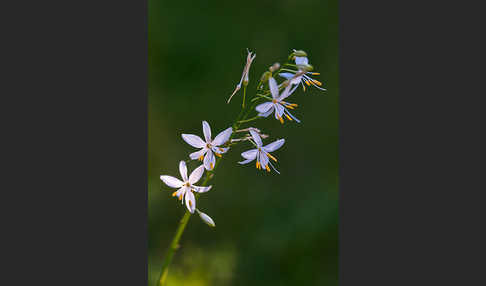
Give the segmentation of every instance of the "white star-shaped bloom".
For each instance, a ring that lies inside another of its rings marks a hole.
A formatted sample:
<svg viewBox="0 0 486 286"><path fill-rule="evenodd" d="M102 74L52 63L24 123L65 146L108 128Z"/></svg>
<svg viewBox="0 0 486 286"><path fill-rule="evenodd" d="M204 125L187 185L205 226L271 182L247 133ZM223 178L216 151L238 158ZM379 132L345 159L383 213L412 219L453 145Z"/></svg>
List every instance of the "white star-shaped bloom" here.
<svg viewBox="0 0 486 286"><path fill-rule="evenodd" d="M276 81L273 77L270 77L268 82L271 94L272 94L272 101L263 103L256 106L256 111L259 112L258 116L267 117L275 110L275 118L283 124L284 123L283 116L285 116L290 121L294 120L300 123L300 121L289 112L287 108L293 109L299 105L293 103L289 103L283 100L289 96L293 92L291 90L290 92L291 84L288 85L280 95L279 94L278 87Z"/></svg>
<svg viewBox="0 0 486 286"><path fill-rule="evenodd" d="M205 187L195 186L194 184L198 182L201 178L204 172L204 166L202 165L197 168L191 173L189 177L187 175L187 169L185 161L180 161L179 165L179 169L182 179L182 181L174 177L166 175L161 175L160 178L166 185L172 188L178 188L178 190L173 193L172 196L177 196L179 200L183 203L184 196L187 209L192 213L194 213L196 206L196 201L193 192L202 193L206 192L210 190L212 186Z"/></svg>
<svg viewBox="0 0 486 286"><path fill-rule="evenodd" d="M191 134L182 134L183 140L190 145L196 148L201 148L201 150L192 153L188 156L193 160L199 159L199 160L203 161L204 167L208 170L213 170L215 163L215 155L221 157L221 154L227 152L229 148L219 147L228 141L232 133L232 128L230 127L220 132L212 141L211 136L211 129L209 123L203 120L202 124L205 141L200 138L199 136Z"/></svg>
<svg viewBox="0 0 486 286"><path fill-rule="evenodd" d="M278 174L280 174L270 162L269 158L277 162L277 159L269 153L278 149L285 143L285 139L280 139L273 142L263 147L262 141L258 133L253 130L249 130L251 135L257 148L246 151L240 154L245 160L237 163L242 164L246 164L251 162L256 159L256 169L261 169L263 168L270 172L269 164Z"/></svg>

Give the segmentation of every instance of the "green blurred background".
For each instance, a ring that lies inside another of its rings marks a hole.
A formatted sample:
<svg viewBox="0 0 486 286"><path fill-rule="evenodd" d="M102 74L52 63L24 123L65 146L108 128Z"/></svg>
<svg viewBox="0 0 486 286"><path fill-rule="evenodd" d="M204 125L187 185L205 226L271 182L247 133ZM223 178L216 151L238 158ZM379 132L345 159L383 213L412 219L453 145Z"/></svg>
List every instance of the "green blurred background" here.
<svg viewBox="0 0 486 286"><path fill-rule="evenodd" d="M267 144L278 138L286 138L286 144L273 154L279 159L277 166L282 175L255 170L254 163L242 166L235 162L242 160L240 153L249 149L248 145L237 146L224 156L212 181L213 190L200 196L197 206L215 220L217 228L209 228L195 215L190 220L170 269L169 285L338 285L338 93L338 0L324 1L165 1L149 0L149 144L148 148L149 244L149 284L153 285L159 274L161 261L185 209L176 199L170 196L172 191L159 180L161 174L179 176L178 162L196 150L181 140L180 133L190 133L202 136L201 120L208 120L214 135L230 125L238 114L243 93L237 93L230 105L226 104L227 99L239 81L246 57L246 48L256 52L256 58L251 68L247 98L253 96L259 76L275 61L284 62L293 48L308 52L310 62L321 75L314 78L322 81L328 92L322 92L312 87L303 93L301 87L288 100L300 105L293 113L303 123L287 122L283 125L273 118L258 121L253 125L272 135L263 142ZM189 173L198 164L194 161L189 166Z"/></svg>

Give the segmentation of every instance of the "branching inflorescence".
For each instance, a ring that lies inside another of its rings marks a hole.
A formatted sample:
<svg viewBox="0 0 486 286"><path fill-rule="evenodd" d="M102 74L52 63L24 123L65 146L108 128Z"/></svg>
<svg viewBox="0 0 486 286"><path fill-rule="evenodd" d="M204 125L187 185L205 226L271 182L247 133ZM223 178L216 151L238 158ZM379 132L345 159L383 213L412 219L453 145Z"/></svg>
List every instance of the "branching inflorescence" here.
<svg viewBox="0 0 486 286"><path fill-rule="evenodd" d="M306 90L305 86L313 86L321 90L325 90L320 82L310 77L320 73L312 72L313 68L310 64L306 53L301 50L294 50L289 56L290 63L286 63L281 67L279 63L273 64L261 77L256 90L255 96L250 100L251 108L246 105L246 91L249 81L250 66L257 55L249 51L240 81L227 101L228 105L236 93L243 87L243 97L241 111L232 125L219 133L212 139L211 128L208 122L202 121L204 139L197 135L191 134L182 134L182 139L191 146L200 150L189 154L189 159L202 161L202 164L198 167L188 176L187 171L186 161L180 161L179 169L182 180L168 175L160 175L161 180L168 186L177 190L171 194L186 205L187 210L181 220L178 228L164 259L158 285L165 285L169 267L174 253L179 246L179 240L192 213L197 212L202 221L210 226L215 227L213 219L196 208L196 201L199 195L212 189L211 185L207 186L214 175L214 171L222 157L226 153L237 144L249 143L254 148L241 153L244 160L237 163L246 164L256 160L255 165L257 169L269 172L273 169L276 173L280 174L274 166L278 159L272 153L284 145L286 139L278 139L264 146L262 140L268 138L269 134L264 134L256 127L239 128L244 124L267 117L273 113L276 120L283 124L285 119L301 123L289 110L294 110L299 105L286 101L288 97L292 95L299 86ZM286 80L278 84L273 75L277 74ZM206 176L200 186L194 185L200 181L206 169ZM257 112L256 116L247 119L253 110Z"/></svg>

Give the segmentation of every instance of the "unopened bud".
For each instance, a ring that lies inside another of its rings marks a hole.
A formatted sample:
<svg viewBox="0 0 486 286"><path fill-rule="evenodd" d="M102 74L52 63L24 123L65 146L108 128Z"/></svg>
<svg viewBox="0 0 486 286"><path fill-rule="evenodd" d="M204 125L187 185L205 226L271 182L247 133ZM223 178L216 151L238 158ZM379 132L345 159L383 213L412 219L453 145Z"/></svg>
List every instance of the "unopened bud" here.
<svg viewBox="0 0 486 286"><path fill-rule="evenodd" d="M309 64L303 64L301 65L297 65L298 69L301 70L308 72L312 71L313 70L313 66Z"/></svg>
<svg viewBox="0 0 486 286"><path fill-rule="evenodd" d="M206 214L202 212L200 212L197 208L196 210L197 212L203 222L212 227L215 227L215 224L211 217L210 217Z"/></svg>
<svg viewBox="0 0 486 286"><path fill-rule="evenodd" d="M297 57L307 57L307 53L305 51L301 50L296 50L294 49L292 53L289 56L289 60L294 60L296 56Z"/></svg>
<svg viewBox="0 0 486 286"><path fill-rule="evenodd" d="M261 83L263 83L267 82L272 75L273 74L269 71L265 71L267 72L264 72L260 80Z"/></svg>
<svg viewBox="0 0 486 286"><path fill-rule="evenodd" d="M276 71L280 68L280 64L278 62L274 63L270 68L269 66L269 71L272 73Z"/></svg>

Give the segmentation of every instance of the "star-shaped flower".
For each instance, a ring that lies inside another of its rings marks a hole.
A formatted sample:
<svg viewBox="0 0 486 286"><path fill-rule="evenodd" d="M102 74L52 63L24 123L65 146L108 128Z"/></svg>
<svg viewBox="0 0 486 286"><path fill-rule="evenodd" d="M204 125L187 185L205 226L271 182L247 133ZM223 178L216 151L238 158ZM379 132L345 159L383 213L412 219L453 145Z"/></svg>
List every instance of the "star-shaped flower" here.
<svg viewBox="0 0 486 286"><path fill-rule="evenodd" d="M287 117L287 119L291 121L294 120L300 123L300 121L289 112L287 108L293 109L299 105L282 101L289 96L293 92L289 90L291 89L291 84L288 85L280 95L279 94L278 87L276 81L273 77L270 77L268 82L271 94L272 94L272 101L263 103L256 106L256 111L259 112L258 116L267 117L275 110L275 118L283 124L284 123L283 116Z"/></svg>
<svg viewBox="0 0 486 286"><path fill-rule="evenodd" d="M203 141L199 136L191 134L182 134L183 140L190 145L196 148L201 148L201 150L192 153L188 156L193 160L198 159L203 162L204 166L207 170L213 170L215 163L215 155L221 157L221 154L225 153L230 148L219 147L228 141L232 133L232 128L230 127L221 132L212 140L211 137L211 129L209 124L205 121L202 122L205 141Z"/></svg>
<svg viewBox="0 0 486 286"><path fill-rule="evenodd" d="M301 84L305 93L305 87L304 82L308 86L314 86L319 89L325 91L326 89L319 87L323 84L317 80L311 78L309 75L318 75L321 73L307 71L301 68L293 73L288 72L280 73L278 74L290 81L292 85L297 85ZM294 56L295 60L295 64L299 67L299 66L308 66L309 64L308 58L305 56ZM301 75L294 77L295 73L301 71L305 72ZM294 53L297 53L299 51L294 50Z"/></svg>
<svg viewBox="0 0 486 286"><path fill-rule="evenodd" d="M245 160L237 163L242 164L246 164L251 162L256 159L256 168L261 170L263 166L263 168L270 172L269 164L278 174L280 174L270 162L269 158L277 162L277 159L269 153L278 149L285 143L285 139L280 139L269 144L265 146L263 146L261 139L258 133L253 130L249 130L251 135L257 148L249 150L240 154Z"/></svg>
<svg viewBox="0 0 486 286"><path fill-rule="evenodd" d="M179 168L180 173L182 178L182 181L174 177L166 175L161 175L160 178L166 185L172 188L178 188L178 190L173 193L172 196L177 196L179 200L183 203L182 199L185 197L185 201L187 209L192 213L194 213L196 206L196 201L193 192L203 193L209 191L212 186L205 187L195 186L194 184L198 182L201 178L204 172L204 166L202 165L197 168L191 173L189 177L187 175L187 169L185 161L180 161Z"/></svg>

